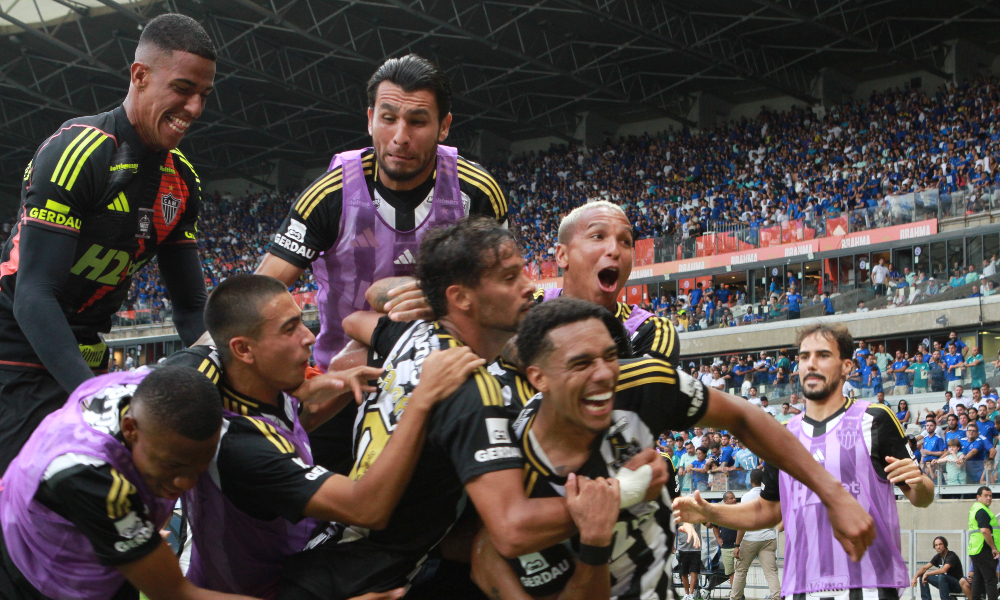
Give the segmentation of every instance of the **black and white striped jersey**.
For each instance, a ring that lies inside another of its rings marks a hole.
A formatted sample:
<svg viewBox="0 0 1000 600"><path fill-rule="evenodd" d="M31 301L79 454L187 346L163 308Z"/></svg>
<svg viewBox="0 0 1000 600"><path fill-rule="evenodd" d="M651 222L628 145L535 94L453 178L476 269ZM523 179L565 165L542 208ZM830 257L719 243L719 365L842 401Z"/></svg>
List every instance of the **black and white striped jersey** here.
<svg viewBox="0 0 1000 600"><path fill-rule="evenodd" d="M645 358L621 361L621 371L617 387L611 426L586 462L576 473L590 477L614 477L622 466L643 449L654 448L659 433L668 429L686 429L699 420L706 409L707 391L703 384L658 359ZM615 530L610 568L612 599L666 599L672 586L669 564L673 533L670 505L652 500L621 510ZM564 496L566 477L557 475L532 427L544 400L540 394L530 401L513 425L515 438L525 458L525 488L527 496L536 498ZM578 547L578 540L574 539L509 562L527 592L534 596L544 596L556 593L565 587L575 569L574 548Z"/></svg>

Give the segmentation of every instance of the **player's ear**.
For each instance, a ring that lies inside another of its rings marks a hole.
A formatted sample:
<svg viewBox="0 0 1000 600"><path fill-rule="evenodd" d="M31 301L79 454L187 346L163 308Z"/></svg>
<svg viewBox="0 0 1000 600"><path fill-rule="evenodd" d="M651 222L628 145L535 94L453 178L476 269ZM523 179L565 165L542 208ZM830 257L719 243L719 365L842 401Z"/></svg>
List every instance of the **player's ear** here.
<svg viewBox="0 0 1000 600"><path fill-rule="evenodd" d="M369 135L373 135L373 111L370 106L367 110L367 130Z"/></svg>
<svg viewBox="0 0 1000 600"><path fill-rule="evenodd" d="M130 68L130 82L138 91L142 91L149 83L149 80L151 76L151 70L149 66L143 62L135 61Z"/></svg>
<svg viewBox="0 0 1000 600"><path fill-rule="evenodd" d="M128 447L132 448L138 439L138 429L136 420L131 411L126 413L121 422L121 433Z"/></svg>
<svg viewBox="0 0 1000 600"><path fill-rule="evenodd" d="M565 269L568 267L568 253L565 245L561 243L557 243L555 256L557 264L560 268Z"/></svg>
<svg viewBox="0 0 1000 600"><path fill-rule="evenodd" d="M540 392L545 393L549 391L547 379L542 370L537 366L533 365L527 367L526 372L525 370L529 382L534 388Z"/></svg>
<svg viewBox="0 0 1000 600"><path fill-rule="evenodd" d="M453 117L450 111L441 122L439 129L438 142L441 143L445 141L449 134L450 130L450 125L452 121Z"/></svg>
<svg viewBox="0 0 1000 600"><path fill-rule="evenodd" d="M445 293L449 308L453 307L460 311L465 312L471 309L473 301L471 290L460 284L455 284L448 287Z"/></svg>
<svg viewBox="0 0 1000 600"><path fill-rule="evenodd" d="M252 341L249 337L236 336L230 339L229 346L230 354L234 361L238 361L247 364L253 364L254 358L252 348Z"/></svg>

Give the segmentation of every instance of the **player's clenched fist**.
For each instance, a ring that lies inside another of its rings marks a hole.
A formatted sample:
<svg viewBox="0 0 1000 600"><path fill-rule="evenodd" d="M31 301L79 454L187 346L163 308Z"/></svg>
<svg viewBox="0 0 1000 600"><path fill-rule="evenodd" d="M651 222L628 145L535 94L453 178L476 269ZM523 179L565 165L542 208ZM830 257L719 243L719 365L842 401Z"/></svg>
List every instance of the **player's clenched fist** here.
<svg viewBox="0 0 1000 600"><path fill-rule="evenodd" d="M592 480L572 473L568 476L565 489L568 509L580 533L580 540L582 544L601 547L611 544L615 524L619 515L620 495L619 482L614 479L597 478Z"/></svg>

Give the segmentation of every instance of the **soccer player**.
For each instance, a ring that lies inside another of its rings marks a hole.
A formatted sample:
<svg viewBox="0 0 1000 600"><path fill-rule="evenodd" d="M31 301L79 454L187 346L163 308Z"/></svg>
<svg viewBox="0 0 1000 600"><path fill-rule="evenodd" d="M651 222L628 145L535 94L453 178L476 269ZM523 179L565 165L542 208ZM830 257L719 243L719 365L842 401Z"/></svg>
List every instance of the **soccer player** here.
<svg viewBox="0 0 1000 600"><path fill-rule="evenodd" d="M456 522L468 499L472 501L498 548L513 556L539 550L565 539L574 528L563 498L527 499L523 491L521 454L508 433L509 416L496 381L482 367L447 400L438 406L428 423L426 440L410 483L388 525L382 532L352 527L334 527L312 541L309 550L289 558L285 564L285 583L278 598L344 598L408 585L426 556ZM430 351L466 345L486 361L496 357L532 304L533 285L523 271L523 261L512 234L493 221L478 218L428 232L422 240L417 271L419 282L436 314L437 321L394 322L375 312L359 312L346 319L343 326L355 339L368 342L386 370L379 382L379 391L367 397L358 417L356 460L350 477L363 477L395 432Z"/></svg>
<svg viewBox="0 0 1000 600"><path fill-rule="evenodd" d="M111 330L112 317L125 300L133 273L155 257L174 306L174 323L184 343L191 344L205 331L201 315L206 296L195 233L201 184L193 168L177 147L190 125L202 113L215 76L215 48L203 28L190 17L169 13L151 20L142 31L133 63L128 93L122 105L107 113L68 120L39 147L24 173L18 221L0 253L0 473L5 468L44 417L64 404L69 394L86 380L107 370L109 350L98 334Z"/></svg>
<svg viewBox="0 0 1000 600"><path fill-rule="evenodd" d="M785 428L768 415L742 400L710 388L660 359L648 358L618 361L617 336L604 319L605 311L592 303L566 297L534 307L518 329L518 354L526 366L528 379L539 392L514 423L514 432L526 461L524 478L527 494L534 498L559 497L567 475L616 476L623 465L643 448L654 448L658 431L690 428L696 423L730 431L746 442L762 456L802 475L806 485L822 487L826 500L863 520L868 515L824 470L816 468L815 462ZM637 504L621 512L615 541L599 551L582 545L572 549L561 543L540 551L541 562L557 566L565 560L586 564L596 555L611 563L612 596L665 598L671 583L665 564L669 557L668 533L660 524L670 522L654 513L670 509L654 501ZM501 563L475 568L483 591L506 598L522 598L515 588L523 587L532 597L559 593L572 575L572 569L550 571L551 578L532 578L540 555L532 554L509 561L514 573ZM487 560L498 555L478 545L473 560Z"/></svg>
<svg viewBox="0 0 1000 600"><path fill-rule="evenodd" d="M535 303L563 296L587 300L606 308L624 325L632 350L625 357L653 356L677 364L680 347L675 328L668 319L656 316L636 306L617 301L631 273L633 262L633 242L631 225L623 210L612 202L598 201L574 209L560 222L556 259L563 271L563 288L551 288L537 291L534 296ZM504 352L500 360L490 365L490 371L501 383L505 402L517 413L535 393L518 367L516 352ZM386 297L393 297L388 303L373 298L373 310L387 311L391 318L398 319L417 314L426 319L426 303L409 284L389 292Z"/></svg>
<svg viewBox="0 0 1000 600"><path fill-rule="evenodd" d="M933 485L913 460L903 429L888 406L843 398L840 389L850 370L853 342L845 327L818 323L804 328L799 333L800 378L807 403L805 414L792 419L787 427L824 467L867 506L875 520L877 535L867 552L839 537L842 549L834 541L835 534L826 523L831 510L818 499L814 487L801 485L771 462L766 462L763 491L756 501L733 506L709 505L699 495L674 501L675 516L686 522L708 521L738 529L751 530L774 526L783 520L786 534L786 559L782 589L784 596L821 592L831 597L846 600L858 589L874 598L898 598L898 590L910 582L900 549L900 531L893 486L898 486L913 506L924 507L933 501Z"/></svg>
<svg viewBox="0 0 1000 600"><path fill-rule="evenodd" d="M318 367L326 372L332 359L350 340L342 328L342 320L353 312L370 308L364 296L374 281L413 273L420 238L435 225L451 223L466 215L484 215L506 224L508 203L497 182L480 166L459 156L455 148L443 145L451 127L451 85L446 75L434 63L413 54L387 60L373 75L367 84L368 128L373 147L341 153L333 158L329 171L312 183L294 202L257 272L274 277L291 286L311 264L320 289L317 298L321 327L314 352ZM356 408L353 404L311 435L316 462L343 473L350 468L351 434ZM362 351L344 367L366 362Z"/></svg>
<svg viewBox="0 0 1000 600"><path fill-rule="evenodd" d="M4 474L0 505L1 532L0 597L11 600L34 600L40 598L71 598L84 600L137 599L142 591L151 600L237 598L196 588L182 574L178 561L159 532L170 518L176 501L209 466L220 436L222 413L219 392L203 375L188 367L172 366L103 375L84 382L65 405L40 425Z"/></svg>
<svg viewBox="0 0 1000 600"><path fill-rule="evenodd" d="M384 528L410 478L424 438L425 425L432 407L455 391L483 361L465 347L435 352L426 359L421 379L409 399L407 409L379 460L357 482L313 464L307 434L341 405L336 395L349 402L355 387L360 401L363 382L377 377L383 370L359 366L345 373L331 371L304 384L305 369L315 337L302 323L300 310L282 282L264 275L237 275L217 285L206 305L205 321L212 339L221 346L219 351L204 345L173 354L164 364L190 364L220 384L226 424L209 472L201 475L196 486L184 497L194 541L189 578L196 585L218 591L272 598L280 575L281 561L290 554L302 551L321 520L375 529ZM331 379L338 379L348 393L341 395Z"/></svg>

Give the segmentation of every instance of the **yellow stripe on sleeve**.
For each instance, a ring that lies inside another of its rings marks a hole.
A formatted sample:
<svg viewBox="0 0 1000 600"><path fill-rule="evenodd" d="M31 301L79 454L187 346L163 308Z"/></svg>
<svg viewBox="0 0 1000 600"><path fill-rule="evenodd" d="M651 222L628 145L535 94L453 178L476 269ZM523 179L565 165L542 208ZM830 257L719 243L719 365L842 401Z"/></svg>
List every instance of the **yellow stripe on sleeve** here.
<svg viewBox="0 0 1000 600"><path fill-rule="evenodd" d="M255 425L266 438L282 453L294 453L294 449L288 441L274 431L272 427L257 419L248 417L248 420Z"/></svg>
<svg viewBox="0 0 1000 600"><path fill-rule="evenodd" d="M73 173L73 181L75 181L76 175L79 171L79 166L101 141L104 136L97 130L93 130L76 148L61 172L57 184L68 189L72 186L67 184L71 173ZM85 157L81 158L80 155L85 153Z"/></svg>
<svg viewBox="0 0 1000 600"><path fill-rule="evenodd" d="M112 484L107 496L106 503L106 508L109 519L117 519L116 510L116 501L121 485L122 481L118 472L113 467L111 470Z"/></svg>
<svg viewBox="0 0 1000 600"><path fill-rule="evenodd" d="M458 175L460 180L470 184L478 188L489 198L497 218L501 217L506 214L506 204L501 193L493 189L488 181L485 181L483 177L469 168L464 168L459 162Z"/></svg>
<svg viewBox="0 0 1000 600"><path fill-rule="evenodd" d="M458 163L460 174L463 169L484 183L492 190L492 194L497 200L504 214L508 211L506 199L501 188L492 175L483 169L479 168L464 160L460 160Z"/></svg>
<svg viewBox="0 0 1000 600"><path fill-rule="evenodd" d="M342 180L342 169L338 168L329 172L318 180L304 192L295 205L295 210L301 214L304 212L306 206L310 204L314 198L315 194L328 185Z"/></svg>
<svg viewBox="0 0 1000 600"><path fill-rule="evenodd" d="M85 128L73 139L63 152L52 174L50 181L55 184L67 159L74 151L78 145L85 144L87 139L96 133L96 130Z"/></svg>
<svg viewBox="0 0 1000 600"><path fill-rule="evenodd" d="M896 416L888 406L882 404L876 403L872 403L869 407L877 407L884 410L889 414L899 433L901 437L905 438L906 436L903 428L901 424Z"/></svg>
<svg viewBox="0 0 1000 600"><path fill-rule="evenodd" d="M616 392L620 392L637 386L656 383L661 383L671 385L676 383L676 379L663 377L645 377L624 383L620 383L616 388Z"/></svg>

